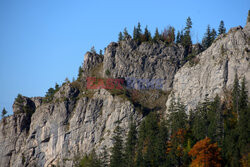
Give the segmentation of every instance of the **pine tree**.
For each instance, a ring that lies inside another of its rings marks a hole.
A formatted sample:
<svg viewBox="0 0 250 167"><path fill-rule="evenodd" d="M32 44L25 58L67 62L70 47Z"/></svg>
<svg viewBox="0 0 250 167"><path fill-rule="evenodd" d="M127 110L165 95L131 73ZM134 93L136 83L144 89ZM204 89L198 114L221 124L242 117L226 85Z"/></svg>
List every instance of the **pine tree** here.
<svg viewBox="0 0 250 167"><path fill-rule="evenodd" d="M202 45L204 49L207 49L212 43L212 39L210 25L208 25L207 28L206 32L202 40Z"/></svg>
<svg viewBox="0 0 250 167"><path fill-rule="evenodd" d="M156 163L156 166L164 166L162 165L166 164L167 159L166 154L167 146L166 144L169 136L168 135L167 121L166 120L162 120L159 127L159 132L157 136L156 145L155 147L156 151L156 157L159 157L156 159L158 159Z"/></svg>
<svg viewBox="0 0 250 167"><path fill-rule="evenodd" d="M119 121L118 124L114 131L114 135L112 139L113 141L113 147L111 149L110 166L111 167L119 167L117 166L122 167L124 164L124 160L123 145L122 134L122 130L119 124Z"/></svg>
<svg viewBox="0 0 250 167"><path fill-rule="evenodd" d="M249 120L248 120L250 117L250 108L248 105L248 97L246 87L245 85L246 83L245 77L244 77L241 83L240 95L239 100L239 118L238 127L237 132L238 130L239 138L238 143L240 151L243 156L247 150L249 154L250 140L250 127Z"/></svg>
<svg viewBox="0 0 250 167"><path fill-rule="evenodd" d="M141 41L144 42L142 41L147 41L145 42L150 41L152 40L151 34L148 30L147 26L146 25L145 30Z"/></svg>
<svg viewBox="0 0 250 167"><path fill-rule="evenodd" d="M83 71L82 67L80 66L79 65L78 71L78 75L77 80L79 80L81 78Z"/></svg>
<svg viewBox="0 0 250 167"><path fill-rule="evenodd" d="M103 56L103 54L102 51L103 53L102 49L100 49L99 54L99 55Z"/></svg>
<svg viewBox="0 0 250 167"><path fill-rule="evenodd" d="M137 33L139 39L142 33L141 26L140 22L138 22L137 29Z"/></svg>
<svg viewBox="0 0 250 167"><path fill-rule="evenodd" d="M218 36L219 35L226 33L226 28L224 26L224 21L221 20L220 23L218 31L219 32Z"/></svg>
<svg viewBox="0 0 250 167"><path fill-rule="evenodd" d="M190 17L188 17L186 23L186 27L184 28L184 32L185 31L181 42L182 44L186 49L187 51L189 48L191 44L192 46L192 42L190 34L192 26L192 22Z"/></svg>
<svg viewBox="0 0 250 167"><path fill-rule="evenodd" d="M137 35L138 31L137 29L134 25L133 34L133 39L136 40L138 39L138 33Z"/></svg>
<svg viewBox="0 0 250 167"><path fill-rule="evenodd" d="M156 28L153 40L155 41L153 42L158 42L156 41L160 40L160 35L158 29L159 28Z"/></svg>
<svg viewBox="0 0 250 167"><path fill-rule="evenodd" d="M102 148L102 152L100 158L101 166L104 167L108 167L109 165L109 155L108 154L106 145Z"/></svg>
<svg viewBox="0 0 250 167"><path fill-rule="evenodd" d="M185 107L180 101L180 99L178 99L177 103L171 102L172 104L170 105L170 109L169 111L173 110L172 111L171 113L170 113L168 122L170 123L170 127L171 133L174 133L180 129L185 129L187 126L187 115L185 111Z"/></svg>
<svg viewBox="0 0 250 167"><path fill-rule="evenodd" d="M211 34L211 45L216 38L217 36L217 33L215 29L213 27Z"/></svg>
<svg viewBox="0 0 250 167"><path fill-rule="evenodd" d="M119 33L118 42L121 42L124 38L122 32Z"/></svg>
<svg viewBox="0 0 250 167"><path fill-rule="evenodd" d="M124 166L129 167L133 167L135 162L135 153L137 152L135 152L137 140L137 132L135 123L134 123L131 118L130 127L129 125L129 130L125 145L125 161L126 165Z"/></svg>
<svg viewBox="0 0 250 167"><path fill-rule="evenodd" d="M176 43L180 43L181 41L181 36L180 31L177 32Z"/></svg>
<svg viewBox="0 0 250 167"><path fill-rule="evenodd" d="M129 37L130 37L130 36L128 32L126 26L124 29L123 35L124 33L123 39L125 39Z"/></svg>
<svg viewBox="0 0 250 167"><path fill-rule="evenodd" d="M194 122L192 127L192 131L194 136L196 139L196 140L200 140L203 139L208 136L208 132L209 122L208 118L209 102L206 95L205 101L197 106L195 110Z"/></svg>
<svg viewBox="0 0 250 167"><path fill-rule="evenodd" d="M91 150L93 151L89 154L91 155L86 155L82 158L80 162L79 167L101 167L101 162L96 154L95 150Z"/></svg>
<svg viewBox="0 0 250 167"><path fill-rule="evenodd" d="M241 83L239 98L239 108L240 110L245 109L247 108L248 104L248 91L246 89L246 78L244 77Z"/></svg>
<svg viewBox="0 0 250 167"><path fill-rule="evenodd" d="M1 114L1 117L2 119L6 117L5 116L7 113L6 109L4 107Z"/></svg>
<svg viewBox="0 0 250 167"><path fill-rule="evenodd" d="M236 113L237 113L237 119L239 115L239 103L240 87L238 78L237 71L236 71L235 75L233 88L232 92L233 104L233 112Z"/></svg>

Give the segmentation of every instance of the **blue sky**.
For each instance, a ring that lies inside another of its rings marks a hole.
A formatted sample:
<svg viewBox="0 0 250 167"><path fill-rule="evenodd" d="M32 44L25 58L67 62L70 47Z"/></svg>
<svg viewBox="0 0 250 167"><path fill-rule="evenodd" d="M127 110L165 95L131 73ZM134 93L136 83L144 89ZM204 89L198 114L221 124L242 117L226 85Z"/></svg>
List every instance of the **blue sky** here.
<svg viewBox="0 0 250 167"><path fill-rule="evenodd" d="M192 38L194 42L200 41L205 31L208 24L217 30L220 20L224 20L227 29L240 25L244 27L250 5L250 1L246 0L212 0L203 2L196 0L153 0L129 0L125 1L111 0L107 1L101 0L75 0L71 1L67 0L0 0L0 111L4 106L7 110L8 114L12 114L12 105L15 97L20 93L25 96L44 96L49 87L54 87L56 82L60 84L64 81L67 76L71 80L77 76L78 68L83 62L84 54L94 45L97 51L104 48L112 41L117 41L118 33L127 27L131 35L134 24L135 25L140 21L143 29L147 25L153 34L157 26L160 30L169 25L173 26L178 30L184 28L186 19L189 15L193 21Z"/></svg>

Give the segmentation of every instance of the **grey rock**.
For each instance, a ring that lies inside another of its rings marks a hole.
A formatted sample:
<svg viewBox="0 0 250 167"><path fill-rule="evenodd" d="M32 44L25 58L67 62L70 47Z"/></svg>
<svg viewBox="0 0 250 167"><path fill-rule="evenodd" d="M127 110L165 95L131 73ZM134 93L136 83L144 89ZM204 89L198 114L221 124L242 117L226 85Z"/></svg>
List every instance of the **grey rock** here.
<svg viewBox="0 0 250 167"><path fill-rule="evenodd" d="M250 57L249 50L250 28L250 24L249 24L243 28L241 26L230 29L229 32L218 37L214 43L206 50L198 55L197 56L198 63L195 65L190 65L190 62L187 62L184 66L179 69L174 78L172 95L170 96L177 98L179 97L186 106L187 104L187 109L193 109L198 103L203 101L207 93L209 99L213 99L217 94L223 97L226 91L232 89L234 79L236 71L241 81L245 75L247 83L247 89L250 90ZM169 98L167 104L168 107L170 104L171 98Z"/></svg>

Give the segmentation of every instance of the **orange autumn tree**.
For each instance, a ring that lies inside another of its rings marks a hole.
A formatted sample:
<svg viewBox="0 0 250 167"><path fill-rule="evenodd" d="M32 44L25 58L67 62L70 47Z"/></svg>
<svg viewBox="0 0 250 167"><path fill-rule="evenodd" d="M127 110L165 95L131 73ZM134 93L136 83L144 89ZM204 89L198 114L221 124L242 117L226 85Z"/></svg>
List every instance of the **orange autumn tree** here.
<svg viewBox="0 0 250 167"><path fill-rule="evenodd" d="M211 167L209 166L217 167L221 167L221 163L220 150L221 150L217 145L217 143L212 144L210 139L206 137L206 138L197 142L188 153L193 159L191 165L191 167Z"/></svg>

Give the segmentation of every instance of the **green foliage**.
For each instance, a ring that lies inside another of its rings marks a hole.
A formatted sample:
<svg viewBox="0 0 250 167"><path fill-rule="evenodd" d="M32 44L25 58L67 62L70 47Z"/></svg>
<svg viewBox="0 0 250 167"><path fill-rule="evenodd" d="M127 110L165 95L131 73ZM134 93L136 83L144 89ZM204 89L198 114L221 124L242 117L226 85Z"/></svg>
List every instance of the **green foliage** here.
<svg viewBox="0 0 250 167"><path fill-rule="evenodd" d="M248 10L248 15L247 22L250 22L250 10Z"/></svg>
<svg viewBox="0 0 250 167"><path fill-rule="evenodd" d="M94 150L93 150L90 155L86 155L80 160L79 167L102 167L101 164L101 163L96 154Z"/></svg>
<svg viewBox="0 0 250 167"><path fill-rule="evenodd" d="M100 49L99 54L101 56L103 56L103 51L104 50Z"/></svg>
<svg viewBox="0 0 250 167"><path fill-rule="evenodd" d="M15 102L20 103L20 104L24 102L23 98L21 94L17 94L19 95L15 98Z"/></svg>
<svg viewBox="0 0 250 167"><path fill-rule="evenodd" d="M176 103L174 100L174 98L171 102L171 107L169 111L169 119L168 121L170 125L170 129L171 133L174 133L180 129L185 129L187 127L188 119L186 112L185 107L180 101L180 99L178 99Z"/></svg>
<svg viewBox="0 0 250 167"><path fill-rule="evenodd" d="M237 113L237 118L239 114L239 102L240 88L238 76L236 71L235 75L233 88L232 92L233 104L233 112L236 113Z"/></svg>
<svg viewBox="0 0 250 167"><path fill-rule="evenodd" d="M186 23L186 27L184 29L184 33L183 37L180 37L182 45L187 49L185 50L189 50L190 45L192 45L191 34L190 36L192 26L192 22L190 17L188 17Z"/></svg>
<svg viewBox="0 0 250 167"><path fill-rule="evenodd" d="M82 67L80 66L79 65L78 74L77 80L79 80L81 78L83 71Z"/></svg>
<svg viewBox="0 0 250 167"><path fill-rule="evenodd" d="M133 167L135 164L135 159L137 138L137 134L136 125L132 120L131 118L131 122L130 122L128 135L126 139L125 146L125 166L129 167Z"/></svg>
<svg viewBox="0 0 250 167"><path fill-rule="evenodd" d="M133 39L137 41L141 42L141 38L142 34L141 25L139 21L137 27L134 27L133 34Z"/></svg>
<svg viewBox="0 0 250 167"><path fill-rule="evenodd" d="M122 32L119 32L118 38L118 42L121 42L124 38Z"/></svg>
<svg viewBox="0 0 250 167"><path fill-rule="evenodd" d="M102 154L101 152L100 158L101 166L104 167L108 167L109 165L109 156L107 151L107 147L105 145L102 149Z"/></svg>
<svg viewBox="0 0 250 167"><path fill-rule="evenodd" d="M208 25L207 28L206 32L203 38L202 43L203 48L206 49L211 46L211 45L216 38L217 36L217 32L216 34L215 28L214 30L213 28L211 32L210 25Z"/></svg>
<svg viewBox="0 0 250 167"><path fill-rule="evenodd" d="M106 75L109 76L111 75L109 74L111 74L109 70L107 69L105 72Z"/></svg>
<svg viewBox="0 0 250 167"><path fill-rule="evenodd" d="M131 36L129 34L128 32L126 27L125 27L123 32L124 36L123 39L125 39Z"/></svg>
<svg viewBox="0 0 250 167"><path fill-rule="evenodd" d="M123 166L125 161L124 159L124 155L122 135L122 130L119 124L119 122L118 121L118 126L116 127L114 131L114 135L112 139L113 141L113 147L111 149L110 166L111 167L119 167L117 166L121 167Z"/></svg>
<svg viewBox="0 0 250 167"><path fill-rule="evenodd" d="M56 82L55 87L56 88L49 88L47 92L46 93L45 98L44 96L43 102L47 103L52 101L53 99L54 94L58 91L59 91L60 87Z"/></svg>
<svg viewBox="0 0 250 167"><path fill-rule="evenodd" d="M160 35L158 29L159 28L156 28L155 33L153 39L154 42L158 42L156 41L160 40Z"/></svg>
<svg viewBox="0 0 250 167"><path fill-rule="evenodd" d="M143 42L147 42L152 40L151 34L148 29L146 25L145 31L144 29L144 33L145 34L141 35L141 37L140 41Z"/></svg>
<svg viewBox="0 0 250 167"><path fill-rule="evenodd" d="M244 78L240 84L236 73L233 89L230 95L223 98L223 102L218 95L213 99L209 99L207 94L204 101L199 103L199 104L194 110L189 112L189 118L186 112L187 112L185 106L181 103L181 99L177 99L171 98L171 102L168 111L169 112L168 119L164 119L160 112L151 112L143 116L145 116L139 127L138 134L137 133L135 122L131 121L129 125L129 131L125 141L125 147L123 147L122 130L119 123L114 132L113 141L113 147L111 148L110 167L125 167L166 166L187 166L191 165L192 157L188 154L193 146L199 141L209 137L213 143L217 143L219 148L222 154L218 153L217 158L221 156L223 159L223 166L240 166L240 160L249 154L250 125L248 119L250 116L250 106L248 100L248 94L246 88L247 83ZM100 165L104 167L108 167L108 154L106 148L104 148L99 159L95 154L86 156L81 160L81 165L89 166Z"/></svg>
<svg viewBox="0 0 250 167"><path fill-rule="evenodd" d="M221 20L220 23L218 30L219 34L217 35L220 35L226 33L226 29L224 25L224 21Z"/></svg>
<svg viewBox="0 0 250 167"><path fill-rule="evenodd" d="M4 107L1 114L1 118L5 118L5 117L7 113L6 109Z"/></svg>
<svg viewBox="0 0 250 167"><path fill-rule="evenodd" d="M162 41L167 42L165 43L170 44L174 42L175 40L175 31L174 27L170 26L166 27L168 28L165 28L163 32L161 37L162 39Z"/></svg>

